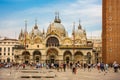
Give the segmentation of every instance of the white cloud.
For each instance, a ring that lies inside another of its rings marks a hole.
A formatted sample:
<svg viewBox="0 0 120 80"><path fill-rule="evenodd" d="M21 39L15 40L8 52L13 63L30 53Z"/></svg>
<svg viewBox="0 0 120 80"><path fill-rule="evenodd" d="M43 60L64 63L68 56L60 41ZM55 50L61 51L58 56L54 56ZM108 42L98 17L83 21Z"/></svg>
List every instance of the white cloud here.
<svg viewBox="0 0 120 80"><path fill-rule="evenodd" d="M67 4L61 4L49 5L45 7L35 7L25 10L19 11L9 15L8 18L0 20L0 26L2 29L0 31L0 35L8 36L13 37L16 31L16 35L17 37L19 33L21 28L25 29L24 28L24 19L27 19L28 21L28 31L31 31L34 25L34 21L37 16L39 28L40 28L42 32L43 27L47 32L47 28L50 22L53 22L54 18L54 13L55 11L59 11L60 13L60 18L62 19L62 23L65 27L66 29L69 33L71 36L72 27L73 29L72 25L74 21L76 22L76 26L78 26L78 22L80 18L81 22L81 24L85 29L86 27L87 34L91 33L97 33L92 35L96 35L99 36L101 35L100 31L102 30L98 30L92 31L94 30L88 30L91 26L91 29L95 27L101 27L102 21L102 7L100 3L100 5L96 4L95 5L96 0L77 0L76 2ZM5 32L6 28L9 32ZM95 26L98 25L100 26Z"/></svg>

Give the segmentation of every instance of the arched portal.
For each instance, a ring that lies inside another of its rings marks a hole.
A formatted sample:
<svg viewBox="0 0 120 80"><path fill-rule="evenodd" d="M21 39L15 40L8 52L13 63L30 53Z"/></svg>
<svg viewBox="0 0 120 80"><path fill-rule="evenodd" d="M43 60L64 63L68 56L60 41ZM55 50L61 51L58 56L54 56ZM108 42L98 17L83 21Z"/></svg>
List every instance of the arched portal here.
<svg viewBox="0 0 120 80"><path fill-rule="evenodd" d="M53 62L57 61L58 51L56 49L52 48L50 48L47 52L47 62L50 63L55 63Z"/></svg>
<svg viewBox="0 0 120 80"><path fill-rule="evenodd" d="M10 58L7 58L7 62L9 63L10 62Z"/></svg>
<svg viewBox="0 0 120 80"><path fill-rule="evenodd" d="M33 52L33 60L36 64L36 62L40 62L41 58L41 52L37 50Z"/></svg>
<svg viewBox="0 0 120 80"><path fill-rule="evenodd" d="M59 46L59 40L55 37L52 37L48 38L46 43L46 47L53 46Z"/></svg>
<svg viewBox="0 0 120 80"><path fill-rule="evenodd" d="M63 57L64 61L68 64L72 59L72 53L69 51L65 51Z"/></svg>
<svg viewBox="0 0 120 80"><path fill-rule="evenodd" d="M79 62L83 63L83 61L84 57L82 52L79 51L74 54L74 58L75 62Z"/></svg>
<svg viewBox="0 0 120 80"><path fill-rule="evenodd" d="M91 53L89 51L87 54L87 63L91 63Z"/></svg>
<svg viewBox="0 0 120 80"><path fill-rule="evenodd" d="M22 54L23 58L23 62L27 64L29 63L30 59L30 53L28 51L24 51Z"/></svg>

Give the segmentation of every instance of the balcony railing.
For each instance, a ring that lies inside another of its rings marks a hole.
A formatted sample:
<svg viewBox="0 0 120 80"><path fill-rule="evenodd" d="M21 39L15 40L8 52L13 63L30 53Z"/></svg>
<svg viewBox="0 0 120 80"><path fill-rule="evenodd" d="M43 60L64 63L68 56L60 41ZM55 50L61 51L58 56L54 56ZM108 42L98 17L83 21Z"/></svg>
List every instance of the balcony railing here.
<svg viewBox="0 0 120 80"><path fill-rule="evenodd" d="M79 48L84 49L90 49L94 47L91 45L61 45L58 47L62 49L63 48L67 48L74 49L72 48L77 49L81 49Z"/></svg>

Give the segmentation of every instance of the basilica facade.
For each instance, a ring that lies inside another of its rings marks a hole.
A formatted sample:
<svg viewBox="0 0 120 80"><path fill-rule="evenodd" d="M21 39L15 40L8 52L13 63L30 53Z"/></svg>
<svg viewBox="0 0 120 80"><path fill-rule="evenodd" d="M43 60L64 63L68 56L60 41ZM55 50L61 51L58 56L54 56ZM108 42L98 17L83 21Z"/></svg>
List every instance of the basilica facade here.
<svg viewBox="0 0 120 80"><path fill-rule="evenodd" d="M79 23L77 28L76 30L74 24L73 27L73 33L71 33L72 37L70 37L69 38L68 33L62 23L60 17L59 19L59 15L56 15L54 20L52 24L51 22L48 27L46 32L43 30L42 32L38 27L37 22L35 22L35 25L31 31L32 32L28 32L25 30L24 32L22 29L19 35L19 45L15 45L14 49L15 57L15 62L20 63L35 63L39 62L42 63L46 62L47 63L64 62L68 63L72 62L89 63L94 63L94 56L92 51L93 47L93 46L92 42L87 40L86 33L87 32L83 29L82 28L81 24Z"/></svg>

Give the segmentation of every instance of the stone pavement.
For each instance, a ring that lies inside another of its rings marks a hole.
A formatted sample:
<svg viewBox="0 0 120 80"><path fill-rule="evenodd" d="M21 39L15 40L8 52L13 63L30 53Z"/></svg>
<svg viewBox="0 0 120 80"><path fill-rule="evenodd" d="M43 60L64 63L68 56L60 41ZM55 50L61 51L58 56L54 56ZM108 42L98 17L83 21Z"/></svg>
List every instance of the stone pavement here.
<svg viewBox="0 0 120 80"><path fill-rule="evenodd" d="M70 69L65 70L67 71L66 72L62 71L57 72L59 71L52 69L44 69L46 68L40 69L29 69L21 70L23 69L19 70L14 69L16 68L8 69L3 68L1 69L0 70L0 80L120 80L120 70L118 73L114 73L113 70L114 69L109 69L109 70L106 74L105 72L101 72L99 73L97 69L93 69L89 72L88 70L84 71L83 69L77 69L77 73L75 74L74 75Z"/></svg>

